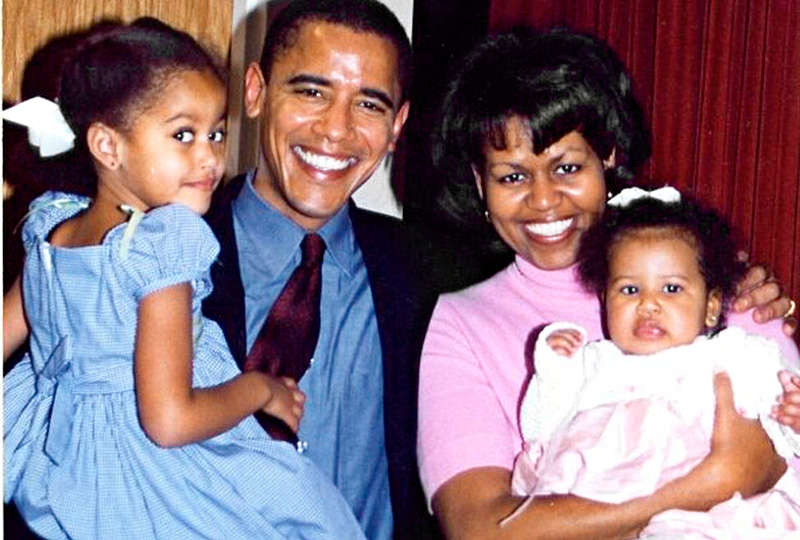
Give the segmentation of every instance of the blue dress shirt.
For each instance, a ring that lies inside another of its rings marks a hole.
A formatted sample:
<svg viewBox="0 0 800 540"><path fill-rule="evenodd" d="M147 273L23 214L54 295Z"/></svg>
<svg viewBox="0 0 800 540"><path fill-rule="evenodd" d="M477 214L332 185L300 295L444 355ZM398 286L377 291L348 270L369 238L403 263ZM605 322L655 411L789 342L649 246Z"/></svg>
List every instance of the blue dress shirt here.
<svg viewBox="0 0 800 540"><path fill-rule="evenodd" d="M317 232L325 240L326 252L323 260L319 338L311 365L298 384L307 397L299 432L299 448L327 474L351 506L367 537L372 540L390 540L393 525L384 437L382 354L372 296L365 265L345 206ZM252 171L232 206L234 227L245 298L246 345L249 351L271 307L301 259L300 243L307 232L266 203L254 190Z"/></svg>

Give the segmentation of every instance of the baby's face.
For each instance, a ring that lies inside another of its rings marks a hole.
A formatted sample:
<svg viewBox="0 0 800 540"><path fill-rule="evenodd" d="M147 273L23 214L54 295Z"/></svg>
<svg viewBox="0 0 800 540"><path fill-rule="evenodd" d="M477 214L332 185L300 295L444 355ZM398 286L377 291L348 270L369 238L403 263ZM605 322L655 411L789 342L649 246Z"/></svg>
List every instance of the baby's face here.
<svg viewBox="0 0 800 540"><path fill-rule="evenodd" d="M605 295L605 304L609 334L613 342L627 354L650 354L669 348L690 343L708 326L713 326L720 310L718 294L709 294L699 267L696 248L686 240L658 229L645 229L627 235L612 248L609 266L609 279Z"/></svg>

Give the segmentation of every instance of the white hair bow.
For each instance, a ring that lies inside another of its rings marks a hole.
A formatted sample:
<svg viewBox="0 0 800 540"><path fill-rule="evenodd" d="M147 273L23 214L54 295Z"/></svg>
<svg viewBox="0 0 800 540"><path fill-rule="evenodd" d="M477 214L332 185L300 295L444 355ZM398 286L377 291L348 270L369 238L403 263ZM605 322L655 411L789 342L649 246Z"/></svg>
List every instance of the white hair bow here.
<svg viewBox="0 0 800 540"><path fill-rule="evenodd" d="M676 203L681 201L681 195L678 190L670 186L664 186L664 187L649 191L636 187L626 188L616 195L607 201L607 205L620 208L624 208L631 204L633 201L644 198L650 198L658 200L665 203Z"/></svg>
<svg viewBox="0 0 800 540"><path fill-rule="evenodd" d="M61 154L73 148L75 136L65 119L58 105L52 101L37 96L20 103L3 111L3 119L27 127L29 143L33 146L38 147L40 156L44 158Z"/></svg>

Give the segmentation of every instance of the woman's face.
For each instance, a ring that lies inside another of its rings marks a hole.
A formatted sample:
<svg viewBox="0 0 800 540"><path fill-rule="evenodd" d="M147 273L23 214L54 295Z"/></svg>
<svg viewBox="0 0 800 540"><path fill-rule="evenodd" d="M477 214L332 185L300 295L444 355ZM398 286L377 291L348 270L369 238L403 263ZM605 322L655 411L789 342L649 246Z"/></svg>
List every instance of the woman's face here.
<svg viewBox="0 0 800 540"><path fill-rule="evenodd" d="M605 192L604 169L613 166L613 153L604 163L578 131L570 132L547 148L540 154L535 154L525 123L515 116L506 122L506 149L498 150L488 144L485 151L486 163L484 171L475 171L478 189L485 201L491 223L505 243L526 260L545 271L565 268L575 263L581 237L601 215L605 204Z"/></svg>

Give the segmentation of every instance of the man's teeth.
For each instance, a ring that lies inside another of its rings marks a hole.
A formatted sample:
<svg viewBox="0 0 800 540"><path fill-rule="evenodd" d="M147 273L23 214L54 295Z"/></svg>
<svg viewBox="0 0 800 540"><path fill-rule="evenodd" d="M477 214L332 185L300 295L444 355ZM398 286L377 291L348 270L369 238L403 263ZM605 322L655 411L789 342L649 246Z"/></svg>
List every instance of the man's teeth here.
<svg viewBox="0 0 800 540"><path fill-rule="evenodd" d="M292 148L302 161L317 169L325 171L331 171L342 170L355 162L355 158L338 159L328 156L324 156L305 151L299 147Z"/></svg>
<svg viewBox="0 0 800 540"><path fill-rule="evenodd" d="M573 222L573 218L545 223L532 223L526 225L527 230L533 234L547 237L556 236L567 230Z"/></svg>

